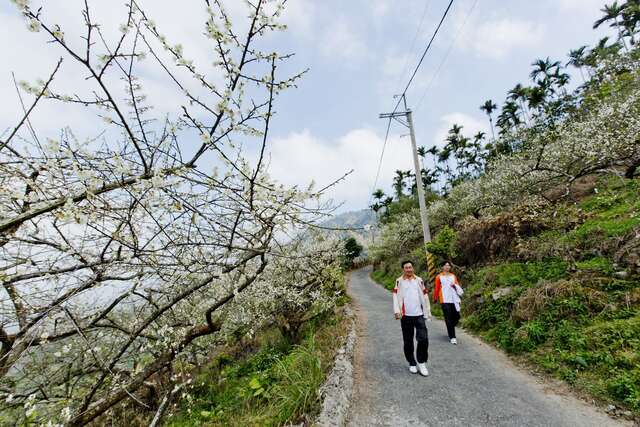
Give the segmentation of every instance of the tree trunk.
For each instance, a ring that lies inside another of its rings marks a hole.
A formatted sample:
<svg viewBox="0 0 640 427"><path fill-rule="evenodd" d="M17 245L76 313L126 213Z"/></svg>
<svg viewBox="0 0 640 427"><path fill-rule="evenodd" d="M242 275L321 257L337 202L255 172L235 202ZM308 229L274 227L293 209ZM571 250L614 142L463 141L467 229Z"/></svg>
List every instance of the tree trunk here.
<svg viewBox="0 0 640 427"><path fill-rule="evenodd" d="M628 179L633 179L637 170L640 166L640 158L637 158L632 164L628 166L625 172L624 177Z"/></svg>

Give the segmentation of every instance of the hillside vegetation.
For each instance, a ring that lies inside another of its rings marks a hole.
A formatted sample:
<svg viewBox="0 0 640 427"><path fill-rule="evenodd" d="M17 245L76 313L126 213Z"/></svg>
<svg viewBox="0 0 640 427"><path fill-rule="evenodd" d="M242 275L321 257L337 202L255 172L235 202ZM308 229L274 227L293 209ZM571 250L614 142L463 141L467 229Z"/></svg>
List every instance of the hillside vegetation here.
<svg viewBox="0 0 640 427"><path fill-rule="evenodd" d="M499 133L484 144L486 135L465 138L459 125L451 129L444 148L422 149L423 158L432 153L437 166L432 172L423 171L422 182L430 188L428 199L433 241L426 246L440 261L452 260L466 290L463 300L463 327L532 365L568 383L578 391L627 410L627 416L640 415L640 178L640 77L635 39L639 12L634 2L625 2L617 15L625 29L616 42L602 41L598 46L571 51L569 63L578 67L589 78L570 94L564 87L562 64L547 59L533 62L532 87L519 85L510 92L497 121ZM393 198L378 193L373 207L381 217L381 237L369 252L374 265L373 278L388 287L399 273L400 259L414 259L419 275L427 276L414 181L403 182L408 175L399 170ZM491 119L496 105L489 100L481 107Z"/></svg>

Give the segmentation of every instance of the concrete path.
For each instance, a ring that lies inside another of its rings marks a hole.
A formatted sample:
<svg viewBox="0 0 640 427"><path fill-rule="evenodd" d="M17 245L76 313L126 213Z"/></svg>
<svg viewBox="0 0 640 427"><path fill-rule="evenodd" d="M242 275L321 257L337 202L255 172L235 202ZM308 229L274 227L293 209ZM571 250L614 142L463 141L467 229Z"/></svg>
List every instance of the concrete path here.
<svg viewBox="0 0 640 427"><path fill-rule="evenodd" d="M448 342L444 322L437 320L427 323L430 344L428 367L430 374L427 378L410 373L402 352L402 342L399 322L393 318L391 293L369 279L370 267L352 273L350 290L358 317L358 338L356 346L355 387L349 426L586 426L610 426L631 425L610 418L605 414L566 393L558 393L557 387L544 383L515 366L505 355L488 345L458 329L457 334L460 345L454 346Z"/></svg>

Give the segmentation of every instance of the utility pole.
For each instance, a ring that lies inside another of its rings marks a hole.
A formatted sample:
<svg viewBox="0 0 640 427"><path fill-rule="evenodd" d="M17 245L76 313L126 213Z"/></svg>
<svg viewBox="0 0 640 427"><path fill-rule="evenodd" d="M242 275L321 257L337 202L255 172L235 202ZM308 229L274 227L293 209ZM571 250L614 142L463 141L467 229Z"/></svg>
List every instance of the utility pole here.
<svg viewBox="0 0 640 427"><path fill-rule="evenodd" d="M407 108L406 99L404 95L401 95L404 102L405 111L398 111L390 113L384 113L379 115L380 118L386 118L393 119L405 126L409 128L413 155L413 159L416 179L421 219L425 244L431 241L430 231L426 206L424 188L422 182L422 177L414 130L411 110ZM407 122L400 121L398 117L405 117Z"/></svg>

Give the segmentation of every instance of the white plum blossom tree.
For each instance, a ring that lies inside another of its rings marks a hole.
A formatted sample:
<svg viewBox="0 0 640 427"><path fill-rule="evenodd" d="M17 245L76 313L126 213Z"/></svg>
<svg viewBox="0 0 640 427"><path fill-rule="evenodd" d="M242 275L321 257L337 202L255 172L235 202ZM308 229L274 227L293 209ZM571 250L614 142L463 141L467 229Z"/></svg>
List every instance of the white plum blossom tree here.
<svg viewBox="0 0 640 427"><path fill-rule="evenodd" d="M183 370L186 363L197 363L211 348L239 332L252 333L283 310L312 314L332 306L339 284L337 241L325 238L294 239L283 245L279 236L290 235L320 217L325 208L319 201L323 190L286 188L269 177L265 158L268 133L278 93L294 85L303 73L279 77L278 69L291 55L265 50L267 34L285 28L279 22L286 0L255 0L243 2L246 20L236 25L220 0L202 1L201 29L213 59L211 69L202 69L184 54L184 47L169 40L136 0L126 3L118 38L108 37L87 0L83 3L83 36L73 39L73 32L47 19L47 7L33 8L28 0L13 0L30 30L43 34L43 49L56 49L60 56L46 80L18 85L25 101L21 119L0 136L0 399L4 415L15 419L81 425L90 423L125 401L161 417L171 397L190 380ZM30 119L43 102L60 102L91 112L104 129L89 138L81 138L60 119L62 131L56 135L42 135ZM174 111L156 112L146 99L141 61L163 73L168 87L180 100ZM164 380L162 405L144 400L140 391ZM77 80L79 92L67 93L55 85L60 76ZM241 148L253 144L252 157Z"/></svg>

